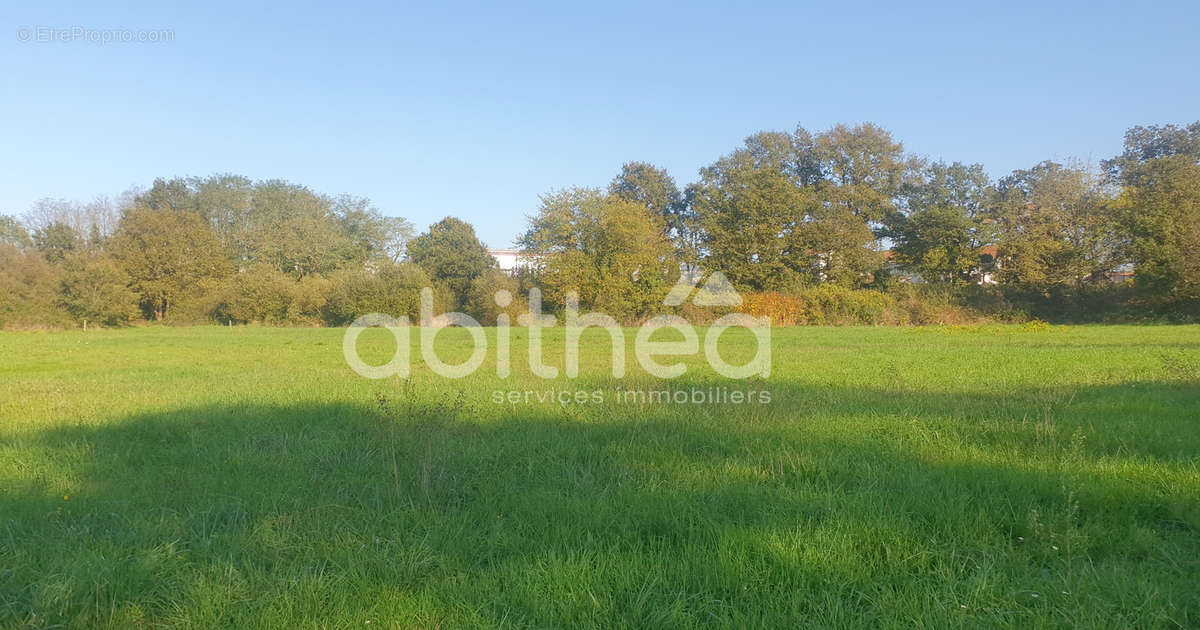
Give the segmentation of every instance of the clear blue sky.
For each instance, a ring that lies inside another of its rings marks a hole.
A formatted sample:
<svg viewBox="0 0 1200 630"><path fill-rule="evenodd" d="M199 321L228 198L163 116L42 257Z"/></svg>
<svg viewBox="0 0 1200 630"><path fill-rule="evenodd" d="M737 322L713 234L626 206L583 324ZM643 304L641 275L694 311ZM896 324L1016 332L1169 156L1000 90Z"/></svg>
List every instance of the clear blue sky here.
<svg viewBox="0 0 1200 630"><path fill-rule="evenodd" d="M164 177L233 172L255 178L284 178L321 192L365 195L387 214L409 217L421 229L449 213L471 221L490 246L508 246L546 190L574 185L604 186L624 161L645 160L668 169L681 186L756 130L824 129L837 122L873 121L891 130L911 152L948 161L982 162L995 177L1049 158L1103 159L1119 151L1123 132L1128 126L1200 120L1200 7L1194 2L1155 2L1143 8L1120 2L1040 3L932 4L840 2L677 6L606 2L585 9L567 1L508 7L493 4L401 7L386 3L358 8L293 2L274 7L216 1L185 9L166 3L37 2L5 5L0 50L4 95L0 100L0 213L21 214L39 197L85 200ZM19 28L173 29L173 43L22 42Z"/></svg>

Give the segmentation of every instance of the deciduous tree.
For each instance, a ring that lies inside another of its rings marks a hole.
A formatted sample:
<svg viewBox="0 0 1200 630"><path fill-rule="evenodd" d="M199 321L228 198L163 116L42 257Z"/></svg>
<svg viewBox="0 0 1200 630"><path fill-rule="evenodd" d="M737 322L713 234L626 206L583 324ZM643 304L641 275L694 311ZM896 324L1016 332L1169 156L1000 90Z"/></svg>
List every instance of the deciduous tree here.
<svg viewBox="0 0 1200 630"><path fill-rule="evenodd" d="M1027 170L1019 170L999 181L989 213L994 220L999 236L999 274L1002 282L1022 285L1045 291L1055 287L1078 287L1100 278L1118 264L1116 253L1117 245L1107 199L1096 175L1088 170L1047 161Z"/></svg>
<svg viewBox="0 0 1200 630"><path fill-rule="evenodd" d="M752 290L775 290L793 281L797 275L808 270L814 254L801 223L814 211L812 190L798 187L783 172L769 166L758 166L741 155L734 155L716 166L702 171L702 181L692 190L692 204L703 232L704 266L721 271L738 286Z"/></svg>
<svg viewBox="0 0 1200 630"><path fill-rule="evenodd" d="M86 253L70 257L64 266L59 302L77 321L85 321L108 326L124 325L138 316L138 296L127 287L129 278L120 265L107 256Z"/></svg>
<svg viewBox="0 0 1200 630"><path fill-rule="evenodd" d="M623 165L621 171L610 184L608 190L610 195L642 205L651 213L661 218L666 230L666 235L672 242L681 261L694 263L698 254L695 221L674 180L665 170L644 162L630 162Z"/></svg>
<svg viewBox="0 0 1200 630"><path fill-rule="evenodd" d="M564 305L567 292L578 291L581 307L602 311L616 318L630 320L657 311L678 272L678 264L665 234L664 220L640 204L593 189L575 188L542 195L538 213L531 218L529 228L519 241L522 247L534 257L538 282L551 304Z"/></svg>
<svg viewBox="0 0 1200 630"><path fill-rule="evenodd" d="M1125 169L1127 185L1117 206L1121 214L1122 223L1128 231L1130 251L1139 283L1165 296L1184 299L1200 299L1200 166L1192 155L1181 154L1153 159Z"/></svg>
<svg viewBox="0 0 1200 630"><path fill-rule="evenodd" d="M903 268L918 274L927 282L963 282L972 280L972 274L980 268L979 247L988 244L992 237L981 216L990 194L990 182L981 165L946 164L939 162L926 165L919 180L911 182L904 195L904 207L887 218L887 235L894 240L895 261Z"/></svg>
<svg viewBox="0 0 1200 630"><path fill-rule="evenodd" d="M81 246L80 235L66 223L56 221L36 230L33 236L34 245L50 263L60 263L67 256Z"/></svg>
<svg viewBox="0 0 1200 630"><path fill-rule="evenodd" d="M471 282L488 270L496 266L496 261L477 237L473 227L468 223L454 217L448 217L430 226L429 230L412 240L408 245L408 259L424 270L434 282L444 285L453 295L455 308L461 308L466 302Z"/></svg>
<svg viewBox="0 0 1200 630"><path fill-rule="evenodd" d="M177 210L140 207L127 212L123 218L114 237L112 247L113 254L130 278L132 288L139 296L143 306L157 321L166 316L174 302L205 282L223 277L229 270L229 261L223 254L220 244L211 230L195 213Z"/></svg>

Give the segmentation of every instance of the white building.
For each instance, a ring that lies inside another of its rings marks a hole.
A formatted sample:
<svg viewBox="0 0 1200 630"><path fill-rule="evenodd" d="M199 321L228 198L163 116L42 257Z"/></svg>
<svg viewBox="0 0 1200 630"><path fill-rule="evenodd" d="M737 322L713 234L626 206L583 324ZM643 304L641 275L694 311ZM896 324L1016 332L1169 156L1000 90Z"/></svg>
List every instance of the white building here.
<svg viewBox="0 0 1200 630"><path fill-rule="evenodd" d="M519 269L532 265L532 258L522 251L515 249L488 249L488 253L496 259L499 269L510 274L516 274Z"/></svg>

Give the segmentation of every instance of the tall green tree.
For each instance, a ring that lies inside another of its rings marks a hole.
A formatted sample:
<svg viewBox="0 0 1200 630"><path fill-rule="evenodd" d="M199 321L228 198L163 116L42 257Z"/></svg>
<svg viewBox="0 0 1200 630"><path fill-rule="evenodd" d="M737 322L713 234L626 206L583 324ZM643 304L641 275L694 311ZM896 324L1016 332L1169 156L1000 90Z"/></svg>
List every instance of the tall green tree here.
<svg viewBox="0 0 1200 630"><path fill-rule="evenodd" d="M924 165L916 176L910 177L902 194L904 212L914 212L941 207L953 207L969 218L979 218L985 210L992 191L992 183L981 164L933 162Z"/></svg>
<svg viewBox="0 0 1200 630"><path fill-rule="evenodd" d="M156 178L150 188L137 196L134 204L155 210L170 210L194 212L198 211L195 193L191 182L184 178L177 178L170 179Z"/></svg>
<svg viewBox="0 0 1200 630"><path fill-rule="evenodd" d="M325 273L342 267L356 260L356 249L351 239L338 228L337 221L328 201L305 187L279 180L269 180L256 185L252 202L253 224L249 229L248 239L250 243L249 262L270 265L285 273L298 278L313 274Z"/></svg>
<svg viewBox="0 0 1200 630"><path fill-rule="evenodd" d="M880 224L886 217L897 209L898 201L906 185L913 178L921 163L906 155L901 143L894 140L889 132L870 123L852 127L840 125L818 135L815 140L815 149L824 177L817 182L822 203L838 206L874 226Z"/></svg>
<svg viewBox="0 0 1200 630"><path fill-rule="evenodd" d="M798 187L781 171L768 165L756 165L747 154L734 154L713 167L702 170L702 181L691 190L692 205L703 233L704 266L723 272L735 285L752 290L773 290L783 287L814 266L813 252L802 224L805 217L810 216L814 209L811 190Z"/></svg>
<svg viewBox="0 0 1200 630"><path fill-rule="evenodd" d="M229 261L223 254L218 240L209 227L193 212L139 207L125 213L112 242L112 254L129 276L131 288L139 295L143 308L158 321L166 317L177 300L192 293L206 282L224 277L229 272Z"/></svg>
<svg viewBox="0 0 1200 630"><path fill-rule="evenodd" d="M893 249L896 261L902 268L918 273L923 280L930 282L966 282L972 280L972 274L979 266L979 246L975 238L975 226L972 220L958 208L951 206L935 206L903 217L895 229L896 243Z"/></svg>
<svg viewBox="0 0 1200 630"><path fill-rule="evenodd" d="M685 197L701 233L702 265L722 272L739 287L751 290L776 290L800 281L817 280L818 254L809 240L814 234L804 227L817 211L814 184L820 177L820 168L815 156L813 136L799 127L794 135L784 132L760 132L748 137L743 146L701 170L700 181L688 187Z"/></svg>
<svg viewBox="0 0 1200 630"><path fill-rule="evenodd" d="M59 302L76 321L84 321L107 326L117 326L125 324L136 318L138 313L138 296L127 287L129 279L122 267L109 257L104 255L86 253L70 257L64 265Z"/></svg>
<svg viewBox="0 0 1200 630"><path fill-rule="evenodd" d="M1129 252L1134 262L1137 282L1164 296L1180 299L1200 299L1200 165L1194 157L1182 154L1156 158L1126 169L1126 186L1117 206L1129 235Z"/></svg>
<svg viewBox="0 0 1200 630"><path fill-rule="evenodd" d="M1104 163L1108 176L1123 186L1122 194L1115 206L1122 226L1127 234L1127 254L1134 264L1138 284L1162 296L1175 299L1200 299L1200 121L1185 126L1169 125L1131 128L1125 135L1124 150L1121 155Z"/></svg>
<svg viewBox="0 0 1200 630"><path fill-rule="evenodd" d="M686 205L674 179L665 170L644 162L630 162L623 165L621 171L611 182L608 189L610 195L641 205L654 215L660 217L666 231L665 235L672 241L681 260L687 262L694 262L697 252L694 218Z"/></svg>
<svg viewBox="0 0 1200 630"><path fill-rule="evenodd" d="M930 282L965 282L977 279L974 275L980 270L980 246L989 243L993 237L981 218L990 194L990 182L981 165L946 164L939 162L926 165L920 179L910 183L904 197L904 207L887 219L888 234L894 241L895 260L902 268L919 274L923 280Z"/></svg>
<svg viewBox="0 0 1200 630"><path fill-rule="evenodd" d="M383 216L377 208L373 207L367 199L348 195L341 195L333 199L333 212L340 229L350 240L356 250L356 257L366 261L378 261L382 260L397 263L403 258L408 241L415 235L411 222L404 218Z"/></svg>
<svg viewBox="0 0 1200 630"><path fill-rule="evenodd" d="M461 309L467 302L472 281L497 265L496 259L489 254L486 247L477 237L472 225L454 217L447 217L429 227L428 231L413 239L407 246L408 259L425 271L434 282L442 284L452 293L455 307Z"/></svg>
<svg viewBox="0 0 1200 630"><path fill-rule="evenodd" d="M876 244L877 238L886 235L885 220L898 212L902 193L920 167L920 162L906 155L902 144L894 140L889 132L870 122L852 127L840 125L815 136L813 150L823 176L815 184L819 208L808 221L807 230L814 235L813 246L820 256L822 279L842 284L852 284L869 279L882 266L883 256Z"/></svg>
<svg viewBox="0 0 1200 630"><path fill-rule="evenodd" d="M999 238L998 268L1001 281L1046 291L1055 288L1076 288L1100 279L1119 264L1117 236L1108 198L1096 175L1086 170L1046 161L1030 169L1016 171L998 182L989 214L995 223Z"/></svg>
<svg viewBox="0 0 1200 630"><path fill-rule="evenodd" d="M840 126L814 135L799 126L794 133L762 132L747 138L744 146L701 171L701 182L688 188L686 198L704 233L702 243L707 265L719 268L736 283L755 290L777 289L798 282L833 282L846 285L870 281L884 261L877 242L886 233L884 220L897 212L905 185L918 165L886 131L869 123L855 127Z"/></svg>
<svg viewBox="0 0 1200 630"><path fill-rule="evenodd" d="M35 231L33 238L34 245L50 263L60 263L71 253L81 246L80 235L67 224L57 221Z"/></svg>
<svg viewBox="0 0 1200 630"><path fill-rule="evenodd" d="M1113 181L1128 185L1135 183L1140 177L1137 172L1139 167L1156 159L1177 156L1191 156L1200 160L1200 120L1189 125L1135 126L1126 131L1124 138L1124 149L1122 154L1103 163L1104 170Z"/></svg>
<svg viewBox="0 0 1200 630"><path fill-rule="evenodd" d="M575 188L542 195L539 210L530 220L529 228L519 241L522 248L533 256L535 273L549 303L563 305L567 292L578 291L581 308L599 310L619 319L631 320L657 311L678 274L678 263L665 233L664 219L641 204L595 189Z"/></svg>
<svg viewBox="0 0 1200 630"><path fill-rule="evenodd" d="M157 180L152 188L138 197L139 203L152 209L173 209L196 214L210 227L221 243L222 249L239 269L266 265L294 278L326 273L345 267L359 267L372 260L397 260L406 240L411 237L411 224L400 218L383 217L366 199L345 195L333 197L317 194L305 187L280 180L253 181L230 173L202 178Z"/></svg>
<svg viewBox="0 0 1200 630"><path fill-rule="evenodd" d="M174 183L169 191L162 192L170 201L159 204L150 203L154 208L169 207L183 209L192 208L209 226L217 237L227 255L242 266L255 258L255 230L257 222L253 206L255 186L249 178L232 174L218 174L203 178L193 178L184 183L187 188L181 189ZM190 199L184 200L184 195L190 195Z"/></svg>

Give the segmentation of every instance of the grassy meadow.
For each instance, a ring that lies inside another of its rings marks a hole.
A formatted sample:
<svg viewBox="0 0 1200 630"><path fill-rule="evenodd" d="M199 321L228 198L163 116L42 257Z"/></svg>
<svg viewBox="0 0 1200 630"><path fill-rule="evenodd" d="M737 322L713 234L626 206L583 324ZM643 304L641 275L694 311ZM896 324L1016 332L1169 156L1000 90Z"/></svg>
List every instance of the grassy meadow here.
<svg viewBox="0 0 1200 630"><path fill-rule="evenodd" d="M598 330L585 334L579 378L538 379L527 368L525 330L513 331L513 376L497 378L493 348L479 372L456 381L437 377L415 357L409 379L366 380L345 366L341 329L206 327L0 334L0 627L360 628L365 627L1164 627L1200 627L1200 326L1097 327L994 326L977 328L794 328L773 330L771 377L727 382L694 356L684 375L668 383L647 378L629 352L626 377L609 374L609 338ZM770 403L678 404L619 399L619 391L770 391ZM364 358L383 363L394 348L387 332L371 328L358 343ZM449 328L437 336L444 358L465 357L467 333ZM727 361L751 355L751 337L730 330L721 340ZM546 362L562 366L562 328L546 332Z"/></svg>

